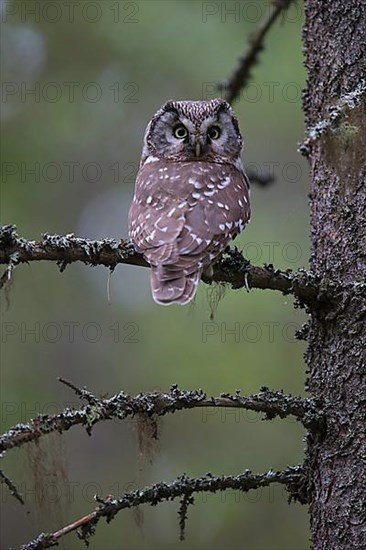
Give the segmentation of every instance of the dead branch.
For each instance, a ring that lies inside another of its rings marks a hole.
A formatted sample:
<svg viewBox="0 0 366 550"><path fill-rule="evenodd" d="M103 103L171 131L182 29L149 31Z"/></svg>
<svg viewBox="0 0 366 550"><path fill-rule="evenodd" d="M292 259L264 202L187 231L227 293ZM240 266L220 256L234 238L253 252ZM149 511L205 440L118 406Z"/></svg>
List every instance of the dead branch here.
<svg viewBox="0 0 366 550"><path fill-rule="evenodd" d="M16 498L20 503L24 505L24 501L21 495L18 491L17 488L12 480L7 477L1 469L0 471L0 482L5 484L8 488L10 492L10 494Z"/></svg>
<svg viewBox="0 0 366 550"><path fill-rule="evenodd" d="M137 414L146 414L150 416L159 416L185 409L222 407L227 408L238 408L265 413L265 419L282 418L292 415L297 419L302 422L305 427L314 428L321 422L320 408L312 400L283 394L282 392L274 392L264 387L259 393L247 396L241 396L238 390L234 395L222 394L217 397L208 397L202 390L184 391L173 385L167 393L158 392L148 393L142 393L135 396L129 396L122 391L108 399L99 399L89 392L77 388L69 382L59 379L73 389L78 396L85 400L89 403L78 409L68 408L55 415L42 415L38 416L26 424L18 424L0 436L0 453L15 447L19 447L28 442L36 441L41 437L52 432L62 433L77 425L84 426L90 436L93 425L99 422L116 418L122 419L133 417Z"/></svg>
<svg viewBox="0 0 366 550"><path fill-rule="evenodd" d="M64 236L44 234L42 241L29 241L19 237L16 232L16 227L11 225L0 226L0 264L11 264L13 271L14 265L36 261L55 261L62 272L68 264L79 261L89 265L103 265L113 270L118 264L125 264L148 267L149 265L140 254L136 252L132 244L124 240L117 242L111 239L95 241L76 237L72 234ZM203 279L208 285L213 282L230 284L234 289L252 287L250 288L277 290L285 294L292 294L302 302L309 304L314 302L317 298L319 282L315 276L303 270L295 273L290 270L283 271L276 269L270 264L263 267L255 266L245 259L240 251L228 248L219 261L215 264L213 277L209 279ZM7 274L3 282L8 281L11 275Z"/></svg>
<svg viewBox="0 0 366 550"><path fill-rule="evenodd" d="M108 523L113 519L120 510L147 504L154 506L161 502L184 497L184 506L181 505L179 512L180 525L183 529L188 506L193 504L191 498L194 493L205 492L215 493L219 491L232 490L237 490L245 493L251 490L267 486L273 483L279 483L285 486L289 493L289 498L297 500L303 504L307 503L307 478L304 468L300 466L295 467L289 467L282 471L271 471L261 474L255 474L248 470L236 476L215 476L207 474L199 478L189 478L185 474L170 483L161 482L141 490L131 491L118 498L109 497L105 500L95 497L98 505L94 511L74 522L53 533L42 533L38 537L22 547L23 550L39 550L57 545L60 538L78 529L78 537L86 541L93 535L100 519L104 517Z"/></svg>
<svg viewBox="0 0 366 550"><path fill-rule="evenodd" d="M226 92L226 98L228 102L233 103L238 97L240 92L248 83L251 73L252 68L258 63L258 59L259 53L264 49L264 39L283 10L287 9L293 0L272 0L271 10L267 17L249 39L249 48L245 54L240 59L237 67L233 73L227 81L220 85L220 89Z"/></svg>

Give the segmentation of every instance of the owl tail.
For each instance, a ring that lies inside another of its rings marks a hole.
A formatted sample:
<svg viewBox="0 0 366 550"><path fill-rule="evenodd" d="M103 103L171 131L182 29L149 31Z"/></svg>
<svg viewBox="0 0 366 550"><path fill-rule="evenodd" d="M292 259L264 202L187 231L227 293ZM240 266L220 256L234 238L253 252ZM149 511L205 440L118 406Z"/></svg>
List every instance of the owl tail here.
<svg viewBox="0 0 366 550"><path fill-rule="evenodd" d="M195 295L201 276L201 269L189 275L167 280L162 280L159 276L161 269L158 267L151 267L151 286L153 298L156 303L163 305L169 305L175 303L182 305L189 303Z"/></svg>

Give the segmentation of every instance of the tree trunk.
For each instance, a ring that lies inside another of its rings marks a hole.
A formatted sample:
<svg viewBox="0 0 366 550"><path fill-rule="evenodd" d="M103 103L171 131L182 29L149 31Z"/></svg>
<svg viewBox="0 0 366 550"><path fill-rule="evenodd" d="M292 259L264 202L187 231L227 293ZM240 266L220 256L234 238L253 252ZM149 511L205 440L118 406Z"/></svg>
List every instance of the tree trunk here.
<svg viewBox="0 0 366 550"><path fill-rule="evenodd" d="M323 279L325 289L331 290L332 298L325 300L312 311L307 356L310 374L308 387L312 395L324 402L326 421L324 433L320 437L309 436L307 449L311 481L310 502L311 524L314 550L366 549L366 389L365 384L366 342L366 113L364 85L366 66L366 0L333 0L326 2L319 0L307 0L306 5L306 18L304 37L308 75L308 88L304 98L304 106L309 129L330 116L333 106L339 107L347 94L358 90L358 106L353 108L346 106L328 129L312 141L309 151L312 185L310 199L311 208L312 244L311 269Z"/></svg>

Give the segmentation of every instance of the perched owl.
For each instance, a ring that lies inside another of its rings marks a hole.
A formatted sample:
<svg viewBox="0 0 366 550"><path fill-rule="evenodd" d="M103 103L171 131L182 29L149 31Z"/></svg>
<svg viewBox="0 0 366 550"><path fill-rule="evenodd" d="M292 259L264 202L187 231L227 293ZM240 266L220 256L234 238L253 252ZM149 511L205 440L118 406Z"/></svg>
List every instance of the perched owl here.
<svg viewBox="0 0 366 550"><path fill-rule="evenodd" d="M218 258L229 242L241 232L250 218L249 185L240 157L243 142L236 118L229 104L220 98L209 101L169 101L160 108L149 123L145 133L143 151L135 188L135 193L129 213L129 235L137 251L142 254L151 267L151 284L153 299L160 304L187 304L194 297L203 271L209 273L212 265Z"/></svg>

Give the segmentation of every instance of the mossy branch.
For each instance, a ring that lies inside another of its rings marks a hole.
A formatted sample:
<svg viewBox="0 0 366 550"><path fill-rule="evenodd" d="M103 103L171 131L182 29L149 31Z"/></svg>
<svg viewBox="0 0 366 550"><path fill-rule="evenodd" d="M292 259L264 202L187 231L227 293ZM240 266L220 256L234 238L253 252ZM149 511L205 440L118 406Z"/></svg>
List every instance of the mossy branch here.
<svg viewBox="0 0 366 550"><path fill-rule="evenodd" d="M53 432L62 433L77 425L83 425L90 436L93 425L97 423L115 418L124 419L140 414L146 414L150 416L161 416L181 410L197 408L237 408L260 412L264 413L266 419L272 419L276 417L284 418L291 415L301 422L305 427L314 428L321 423L321 413L316 403L309 399L286 395L281 392L271 391L267 388L263 387L259 393L243 397L238 390L234 395L224 393L216 397L209 397L201 390L180 390L174 384L167 393L160 392L142 393L135 396L126 395L123 391L110 398L100 399L87 390L78 388L64 379L59 380L71 388L82 399L88 403L78 409L68 408L55 415L39 415L28 423L18 424L0 436L0 453L33 441L37 441L40 437Z"/></svg>
<svg viewBox="0 0 366 550"><path fill-rule="evenodd" d="M8 264L7 268L1 279L2 286L9 282L14 268L17 264L38 261L47 261L56 262L62 272L68 264L80 261L89 265L102 265L113 269L119 264L149 267L149 265L127 240L116 241L111 239L107 239L95 241L76 237L72 234L64 236L44 234L41 241L32 241L21 238L17 235L16 227L12 225L0 226L0 264ZM213 282L230 284L234 289L245 288L251 288L275 290L287 294L293 294L302 303L310 304L316 301L320 282L314 275L303 270L295 273L290 270L283 271L276 269L270 264L262 267L254 266L236 249L228 248L219 261L215 264L212 279L203 279L208 285Z"/></svg>
<svg viewBox="0 0 366 550"><path fill-rule="evenodd" d="M38 550L48 548L58 544L59 540L64 536L78 529L78 537L88 542L89 538L95 533L95 529L101 518L105 518L108 523L113 520L117 513L121 510L147 504L154 506L164 501L170 501L178 498L182 499L178 514L181 531L185 529L185 522L188 505L194 505L192 495L196 493L215 493L219 491L236 490L246 493L251 490L268 486L273 483L279 483L285 486L289 494L289 498L299 501L304 505L307 501L307 478L305 469L301 466L289 467L282 471L271 471L261 474L255 474L248 470L236 476L231 475L225 476L214 476L209 473L199 478L193 478L183 475L170 483L161 482L141 490L137 490L129 492L120 497L109 496L107 499L103 500L97 496L94 497L98 504L94 511L53 533L42 533L38 537L22 547L22 550Z"/></svg>

